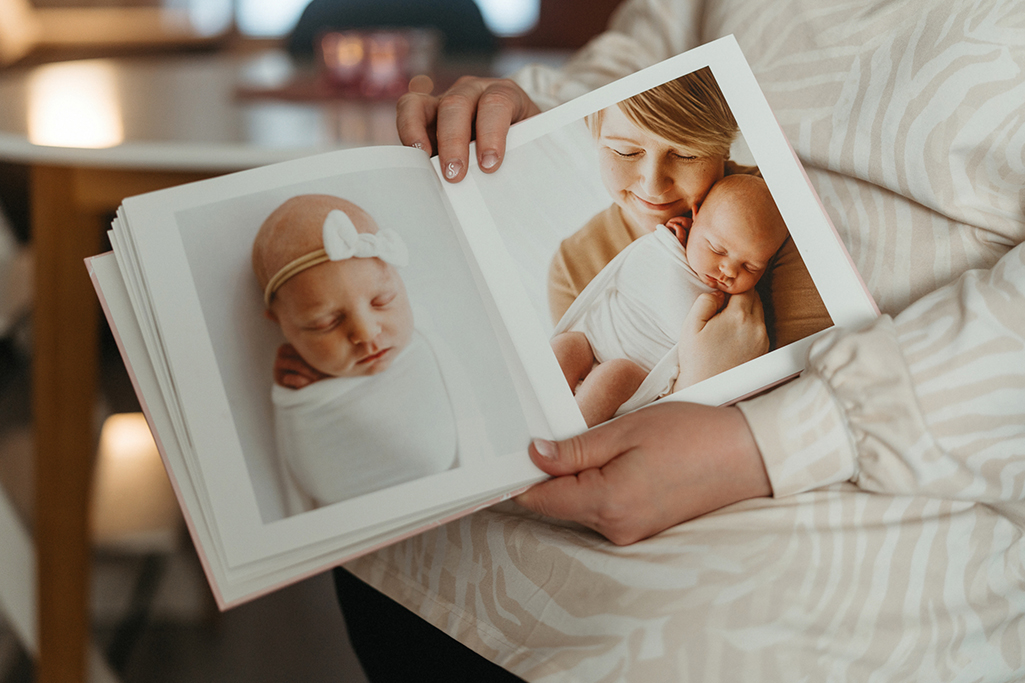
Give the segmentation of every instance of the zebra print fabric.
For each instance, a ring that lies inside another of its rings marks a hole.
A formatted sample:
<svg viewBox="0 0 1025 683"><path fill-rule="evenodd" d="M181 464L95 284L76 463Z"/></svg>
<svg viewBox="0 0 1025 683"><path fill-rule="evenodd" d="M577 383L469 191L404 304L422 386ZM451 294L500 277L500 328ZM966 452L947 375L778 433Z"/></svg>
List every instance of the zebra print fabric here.
<svg viewBox="0 0 1025 683"><path fill-rule="evenodd" d="M734 32L826 208L885 316L861 333L825 337L811 350L809 370L801 379L742 406L765 457L776 497L735 504L629 547L616 547L584 529L537 518L506 503L350 563L351 571L480 653L529 681L1021 681L1025 677L1025 245L1025 181L1025 5L1017 1L821 2L798 0L635 0L619 8L610 28L559 73L532 68L518 77L539 102L550 105L707 40Z"/></svg>

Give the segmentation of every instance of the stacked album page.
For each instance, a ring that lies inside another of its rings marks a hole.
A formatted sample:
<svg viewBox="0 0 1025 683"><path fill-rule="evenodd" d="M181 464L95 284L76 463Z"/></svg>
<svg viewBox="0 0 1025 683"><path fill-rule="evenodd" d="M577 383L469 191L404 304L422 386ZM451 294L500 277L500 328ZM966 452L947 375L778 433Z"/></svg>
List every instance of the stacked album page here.
<svg viewBox="0 0 1025 683"><path fill-rule="evenodd" d="M113 251L86 262L163 458L218 604L223 609L514 495L545 478L526 455L532 438L561 439L655 401L682 400L725 405L799 374L810 343L833 327L857 329L878 313L735 42L730 36L660 63L512 127L503 167L489 175L474 167L460 184L445 183L438 162L415 148L377 147L337 151L125 199L110 232ZM697 381L682 329L699 305L721 307L745 297L764 303L767 347L742 364ZM651 109L691 107L673 88L696 80L710 87L738 128L723 153L673 143L672 120L656 125L623 103L649 101ZM703 177L699 166L716 154L730 159L703 198L672 192L673 180ZM661 172L662 190L643 179ZM581 276L583 261L596 272Z"/></svg>

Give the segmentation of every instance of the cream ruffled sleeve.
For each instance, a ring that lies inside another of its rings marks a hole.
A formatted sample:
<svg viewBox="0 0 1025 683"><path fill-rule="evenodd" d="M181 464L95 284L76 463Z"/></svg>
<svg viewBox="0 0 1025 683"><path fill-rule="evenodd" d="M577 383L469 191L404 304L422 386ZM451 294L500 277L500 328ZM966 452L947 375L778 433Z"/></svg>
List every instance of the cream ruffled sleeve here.
<svg viewBox="0 0 1025 683"><path fill-rule="evenodd" d="M1025 244L1019 244L988 271L971 271L953 283L926 296L892 319L886 315L858 334L831 334L811 347L807 372L798 380L739 406L748 420L760 448L777 498L848 480L868 491L995 503L1025 500Z"/></svg>

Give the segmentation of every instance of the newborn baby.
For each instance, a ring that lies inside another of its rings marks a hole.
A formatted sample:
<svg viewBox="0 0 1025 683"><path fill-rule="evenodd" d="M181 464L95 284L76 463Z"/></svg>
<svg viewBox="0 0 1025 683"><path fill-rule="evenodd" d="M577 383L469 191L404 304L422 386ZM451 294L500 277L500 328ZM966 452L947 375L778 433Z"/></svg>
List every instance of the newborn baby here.
<svg viewBox="0 0 1025 683"><path fill-rule="evenodd" d="M450 375L441 361L438 347L416 328L406 289L398 270L409 259L403 240L391 229L380 230L371 216L354 203L329 195L301 195L283 202L263 223L253 243L252 264L263 293L267 317L276 322L303 361L326 377L298 390L274 384L272 394L278 450L296 484L314 505L326 505L455 467L460 442Z"/></svg>
<svg viewBox="0 0 1025 683"><path fill-rule="evenodd" d="M764 181L754 175L728 175L712 187L688 231L686 220L672 219L629 245L590 282L557 325L551 345L589 427L613 417L629 401L629 410L669 393L679 369L679 362L670 356L679 341L684 321L699 296L715 296L718 308L727 296L751 291L789 234ZM653 376L643 397L636 396L655 367L672 367L672 373Z"/></svg>

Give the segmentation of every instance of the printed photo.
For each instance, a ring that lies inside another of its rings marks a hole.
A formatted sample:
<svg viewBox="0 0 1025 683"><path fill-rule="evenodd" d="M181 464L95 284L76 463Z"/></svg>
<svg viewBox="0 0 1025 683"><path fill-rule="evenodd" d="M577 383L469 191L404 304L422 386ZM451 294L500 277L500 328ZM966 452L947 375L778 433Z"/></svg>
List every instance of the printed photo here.
<svg viewBox="0 0 1025 683"><path fill-rule="evenodd" d="M499 456L502 448L521 450L530 439L500 345L430 170L392 169L388 171L347 174L226 201L179 214L178 221L229 400L264 521L324 507L486 462ZM230 252L216 243L226 240L236 241Z"/></svg>
<svg viewBox="0 0 1025 683"><path fill-rule="evenodd" d="M594 425L695 384L711 376L702 359L689 354L689 340L720 313L743 311L749 323L721 342L733 346L730 356L754 359L832 326L832 321L764 177L710 68L706 67L594 112L572 125L512 150L503 166L502 196L489 178L477 180L539 314L551 333L551 347L588 425ZM518 207L533 206L531 216Z"/></svg>

